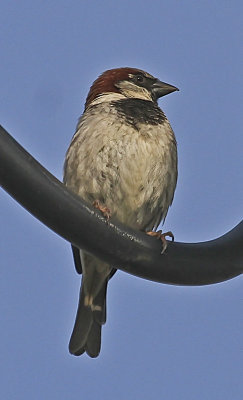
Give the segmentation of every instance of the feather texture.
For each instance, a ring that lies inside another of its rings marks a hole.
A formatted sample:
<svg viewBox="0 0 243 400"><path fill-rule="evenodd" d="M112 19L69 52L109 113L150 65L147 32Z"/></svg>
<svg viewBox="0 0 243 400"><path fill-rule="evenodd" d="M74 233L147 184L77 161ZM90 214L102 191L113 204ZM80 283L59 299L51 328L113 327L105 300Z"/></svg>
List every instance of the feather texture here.
<svg viewBox="0 0 243 400"><path fill-rule="evenodd" d="M150 231L157 228L162 219L166 217L168 209L172 202L177 180L177 149L175 136L168 120L162 110L158 107L156 98L178 89L155 79L150 74L131 68L121 68L114 70L106 71L93 84L88 95L84 113L80 119L66 156L64 168L64 183L83 199L92 204L97 200L109 208L113 216L130 227L144 231ZM99 355L101 338L101 326L106 322L106 291L108 279L114 274L115 269L92 256L73 247L74 258L77 271L83 274L80 296L76 320L69 347L71 354L79 355L86 351L92 357Z"/></svg>

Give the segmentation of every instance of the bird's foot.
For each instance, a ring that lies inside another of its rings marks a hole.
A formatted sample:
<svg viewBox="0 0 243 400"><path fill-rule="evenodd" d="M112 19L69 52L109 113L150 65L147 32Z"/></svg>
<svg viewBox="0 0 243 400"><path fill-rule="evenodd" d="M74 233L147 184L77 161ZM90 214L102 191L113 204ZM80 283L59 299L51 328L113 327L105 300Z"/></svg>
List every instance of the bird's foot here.
<svg viewBox="0 0 243 400"><path fill-rule="evenodd" d="M162 234L162 230L160 230L156 232L154 231L150 231L145 233L151 236L161 240L162 242L162 249L161 254L163 254L168 246L166 238L167 236L171 238L173 243L174 239L174 236L172 232L170 231L163 233Z"/></svg>
<svg viewBox="0 0 243 400"><path fill-rule="evenodd" d="M107 220L107 221L109 220L111 216L111 212L110 209L103 204L98 200L96 200L93 202L93 206L99 210Z"/></svg>

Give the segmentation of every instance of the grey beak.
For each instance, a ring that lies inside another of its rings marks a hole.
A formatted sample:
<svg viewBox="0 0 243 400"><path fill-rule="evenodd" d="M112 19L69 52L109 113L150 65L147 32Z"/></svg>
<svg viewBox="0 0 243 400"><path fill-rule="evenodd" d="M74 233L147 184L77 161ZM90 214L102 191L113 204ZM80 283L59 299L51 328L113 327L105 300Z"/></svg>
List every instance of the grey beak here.
<svg viewBox="0 0 243 400"><path fill-rule="evenodd" d="M157 79L153 84L151 88L152 89L152 93L153 95L156 100L159 98L175 91L179 91L179 89L178 88L174 86L161 81Z"/></svg>

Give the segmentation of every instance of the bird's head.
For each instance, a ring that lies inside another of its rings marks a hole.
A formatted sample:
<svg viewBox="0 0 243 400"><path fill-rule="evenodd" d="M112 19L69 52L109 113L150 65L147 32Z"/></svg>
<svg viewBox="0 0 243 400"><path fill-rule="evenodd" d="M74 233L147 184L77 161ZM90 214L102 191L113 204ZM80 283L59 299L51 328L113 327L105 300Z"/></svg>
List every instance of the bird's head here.
<svg viewBox="0 0 243 400"><path fill-rule="evenodd" d="M93 83L88 94L85 106L86 108L97 98L105 94L113 93L117 93L129 98L137 98L157 102L157 99L172 92L180 90L174 86L163 82L142 70L126 67L108 70L101 74Z"/></svg>

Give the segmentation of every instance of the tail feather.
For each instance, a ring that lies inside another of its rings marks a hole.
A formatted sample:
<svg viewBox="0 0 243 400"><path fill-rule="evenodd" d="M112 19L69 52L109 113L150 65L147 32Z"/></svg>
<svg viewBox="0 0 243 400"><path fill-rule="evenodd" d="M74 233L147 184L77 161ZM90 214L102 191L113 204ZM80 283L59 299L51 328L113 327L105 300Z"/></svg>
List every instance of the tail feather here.
<svg viewBox="0 0 243 400"><path fill-rule="evenodd" d="M108 281L106 280L103 285L96 297L94 301L95 305L96 305L101 308L100 309L99 311L95 310L94 309L93 315L94 319L97 323L101 325L105 324L106 320L106 299L107 287Z"/></svg>
<svg viewBox="0 0 243 400"><path fill-rule="evenodd" d="M94 309L89 305L85 305L84 298L84 292L83 285L81 286L79 303L75 323L69 345L69 350L71 354L78 356L82 354L86 351L90 357L94 358L98 356L100 351L101 343L101 326L105 323L106 319L106 302L107 280L106 280L94 300Z"/></svg>
<svg viewBox="0 0 243 400"><path fill-rule="evenodd" d="M81 355L85 350L85 346L93 321L92 311L90 307L84 305L84 292L81 287L80 295L77 313L75 322L72 334L70 339L69 346L69 350L71 354L77 355Z"/></svg>
<svg viewBox="0 0 243 400"><path fill-rule="evenodd" d="M90 357L94 358L98 356L100 352L101 344L101 325L95 321L94 320L86 342L85 349L85 350Z"/></svg>

